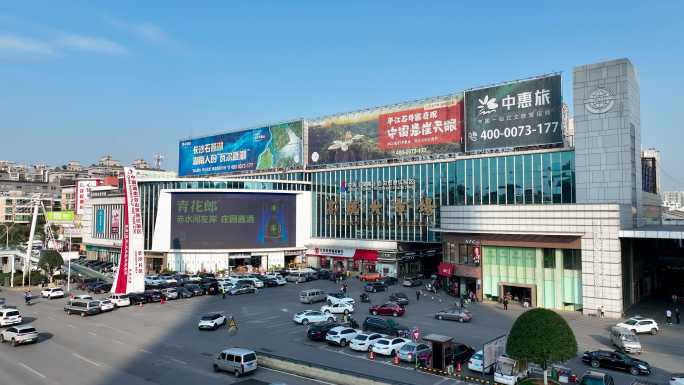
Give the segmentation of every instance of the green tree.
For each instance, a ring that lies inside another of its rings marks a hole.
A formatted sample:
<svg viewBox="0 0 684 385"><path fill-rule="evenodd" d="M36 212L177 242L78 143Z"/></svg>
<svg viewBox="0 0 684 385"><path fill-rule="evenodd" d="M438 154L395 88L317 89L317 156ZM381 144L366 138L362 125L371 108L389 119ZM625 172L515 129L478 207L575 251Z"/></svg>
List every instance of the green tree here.
<svg viewBox="0 0 684 385"><path fill-rule="evenodd" d="M38 264L39 267L48 273L50 281L52 281L52 274L55 269L63 265L64 261L60 253L54 250L49 249L42 251Z"/></svg>
<svg viewBox="0 0 684 385"><path fill-rule="evenodd" d="M575 336L565 319L555 312L545 309L534 309L526 312L517 318L510 331L507 342L506 352L512 358L541 365L544 370L544 383L548 385L547 374L547 369L550 364L563 362L577 355L577 344Z"/></svg>

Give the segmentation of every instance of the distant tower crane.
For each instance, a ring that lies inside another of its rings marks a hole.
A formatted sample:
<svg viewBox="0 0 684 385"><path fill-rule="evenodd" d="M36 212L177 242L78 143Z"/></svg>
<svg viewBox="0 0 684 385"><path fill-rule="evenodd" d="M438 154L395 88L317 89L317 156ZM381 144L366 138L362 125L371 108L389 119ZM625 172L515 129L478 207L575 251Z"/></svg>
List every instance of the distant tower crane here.
<svg viewBox="0 0 684 385"><path fill-rule="evenodd" d="M161 154L157 153L156 155L155 153L153 157L154 161L154 165L155 169L161 169L161 165L163 160L164 160L164 156Z"/></svg>

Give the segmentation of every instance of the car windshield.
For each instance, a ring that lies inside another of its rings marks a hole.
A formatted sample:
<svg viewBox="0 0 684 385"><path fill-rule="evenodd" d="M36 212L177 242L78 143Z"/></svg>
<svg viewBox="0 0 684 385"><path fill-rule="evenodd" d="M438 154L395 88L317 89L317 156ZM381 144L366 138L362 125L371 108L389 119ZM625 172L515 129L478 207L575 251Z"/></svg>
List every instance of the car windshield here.
<svg viewBox="0 0 684 385"><path fill-rule="evenodd" d="M250 353L243 356L243 362L250 362L256 360L256 356L254 353Z"/></svg>
<svg viewBox="0 0 684 385"><path fill-rule="evenodd" d="M400 350L400 351L407 352L411 352L415 350L416 346L416 345L412 343L407 343L409 344L405 344Z"/></svg>
<svg viewBox="0 0 684 385"><path fill-rule="evenodd" d="M477 353L473 355L472 358L478 360L482 360L483 357L481 353Z"/></svg>
<svg viewBox="0 0 684 385"><path fill-rule="evenodd" d="M367 340L368 338L368 336L366 335L357 335L354 339L356 340L363 341Z"/></svg>
<svg viewBox="0 0 684 385"><path fill-rule="evenodd" d="M632 319L630 319L626 321L625 320L624 324L631 325L635 325L637 322L637 320Z"/></svg>
<svg viewBox="0 0 684 385"><path fill-rule="evenodd" d="M35 328L26 328L18 330L19 333L31 333L36 331Z"/></svg>
<svg viewBox="0 0 684 385"><path fill-rule="evenodd" d="M201 317L201 320L206 321L214 320L214 319L218 318L218 315L206 315Z"/></svg>
<svg viewBox="0 0 684 385"><path fill-rule="evenodd" d="M6 316L18 316L21 314L17 311L10 311L6 313Z"/></svg>

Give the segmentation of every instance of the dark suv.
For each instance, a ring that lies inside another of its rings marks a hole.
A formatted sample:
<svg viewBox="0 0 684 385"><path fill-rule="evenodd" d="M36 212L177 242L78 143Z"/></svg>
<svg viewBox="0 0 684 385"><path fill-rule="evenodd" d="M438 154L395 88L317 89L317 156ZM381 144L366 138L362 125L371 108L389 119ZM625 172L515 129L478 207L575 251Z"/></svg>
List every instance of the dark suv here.
<svg viewBox="0 0 684 385"><path fill-rule="evenodd" d="M325 341L326 339L327 332L333 328L339 326L343 326L339 323L335 322L322 322L311 325L308 329L307 332L307 337L312 340L317 341Z"/></svg>
<svg viewBox="0 0 684 385"><path fill-rule="evenodd" d="M649 375L651 372L651 366L645 361L633 358L619 351L608 351L598 350L592 352L586 351L583 353L582 360L585 364L589 364L594 368L604 367L605 368L626 371L635 376L641 374Z"/></svg>
<svg viewBox="0 0 684 385"><path fill-rule="evenodd" d="M388 320L382 318L369 316L364 320L362 328L365 331L371 331L383 334L391 335L396 336L405 336L409 335L410 331L408 327L398 324L391 319L386 319Z"/></svg>
<svg viewBox="0 0 684 385"><path fill-rule="evenodd" d="M614 379L609 375L604 373L592 371L585 372L580 381L579 385L614 385Z"/></svg>

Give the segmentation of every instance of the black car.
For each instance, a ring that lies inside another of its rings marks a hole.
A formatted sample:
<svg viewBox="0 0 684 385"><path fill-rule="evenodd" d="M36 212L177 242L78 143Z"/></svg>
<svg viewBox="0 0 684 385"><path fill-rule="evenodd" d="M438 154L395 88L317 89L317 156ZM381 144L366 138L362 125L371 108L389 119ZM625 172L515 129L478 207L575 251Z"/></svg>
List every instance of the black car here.
<svg viewBox="0 0 684 385"><path fill-rule="evenodd" d="M204 290L199 286L201 285L185 283L184 288L191 292L193 296L197 296L202 295L204 294Z"/></svg>
<svg viewBox="0 0 684 385"><path fill-rule="evenodd" d="M128 295L131 305L136 305L147 302L145 293L129 293Z"/></svg>
<svg viewBox="0 0 684 385"><path fill-rule="evenodd" d="M216 280L212 278L207 278L209 279L203 279L201 283L200 284L201 289L203 290L204 294L214 295L218 294L219 290L219 286L217 281Z"/></svg>
<svg viewBox="0 0 684 385"><path fill-rule="evenodd" d="M93 287L91 291L96 294L101 294L106 293L110 291L112 287L112 284L108 283L102 283L98 285Z"/></svg>
<svg viewBox="0 0 684 385"><path fill-rule="evenodd" d="M394 292L396 293L392 293L389 297L389 301L395 302L403 306L407 305L409 302L408 296L405 293L401 292Z"/></svg>
<svg viewBox="0 0 684 385"><path fill-rule="evenodd" d="M339 323L335 322L322 322L311 325L308 329L307 334L308 338L314 341L325 341L327 332L333 328L339 326L343 326Z"/></svg>
<svg viewBox="0 0 684 385"><path fill-rule="evenodd" d="M330 278L331 272L328 270L324 269L320 269L317 273L319 279L323 279L326 280Z"/></svg>
<svg viewBox="0 0 684 385"><path fill-rule="evenodd" d="M342 272L330 272L330 273L328 276L328 280L332 281L336 281L340 278L342 278L346 275Z"/></svg>
<svg viewBox="0 0 684 385"><path fill-rule="evenodd" d="M459 343L452 343L452 348L451 352L447 355L446 359L448 363L454 363L459 362L464 365L471 357L475 353L475 349L465 344Z"/></svg>
<svg viewBox="0 0 684 385"><path fill-rule="evenodd" d="M585 364L589 364L594 368L604 367L605 368L626 371L633 375L643 374L648 375L651 373L651 367L647 362L628 356L628 355L618 351L610 351L599 350L591 352L587 351L583 352L582 360Z"/></svg>
<svg viewBox="0 0 684 385"><path fill-rule="evenodd" d="M419 276L415 276L411 277L406 277L402 283L403 286L408 287L414 287L421 286L423 281L421 277Z"/></svg>
<svg viewBox="0 0 684 385"><path fill-rule="evenodd" d="M274 287L279 286L277 280L273 278L265 278L263 281L265 286L268 287Z"/></svg>
<svg viewBox="0 0 684 385"><path fill-rule="evenodd" d="M161 292L158 290L146 290L144 293L146 300L146 302L150 303L153 302L160 302L162 298Z"/></svg>
<svg viewBox="0 0 684 385"><path fill-rule="evenodd" d="M178 299L185 298L189 298L194 296L194 295L191 291L184 287L181 286L177 288L176 289L178 295Z"/></svg>
<svg viewBox="0 0 684 385"><path fill-rule="evenodd" d="M369 282L364 286L364 290L367 292L372 292L374 293L380 291L384 291L386 290L386 286L381 282Z"/></svg>
<svg viewBox="0 0 684 385"><path fill-rule="evenodd" d="M370 316L365 318L362 327L363 331L370 331L379 333L384 334L396 336L407 336L410 334L410 330L408 327L398 324L392 319L385 319L378 317Z"/></svg>
<svg viewBox="0 0 684 385"><path fill-rule="evenodd" d="M380 279L379 282L383 283L385 286L389 286L394 285L398 282L397 278L389 276L385 276Z"/></svg>

